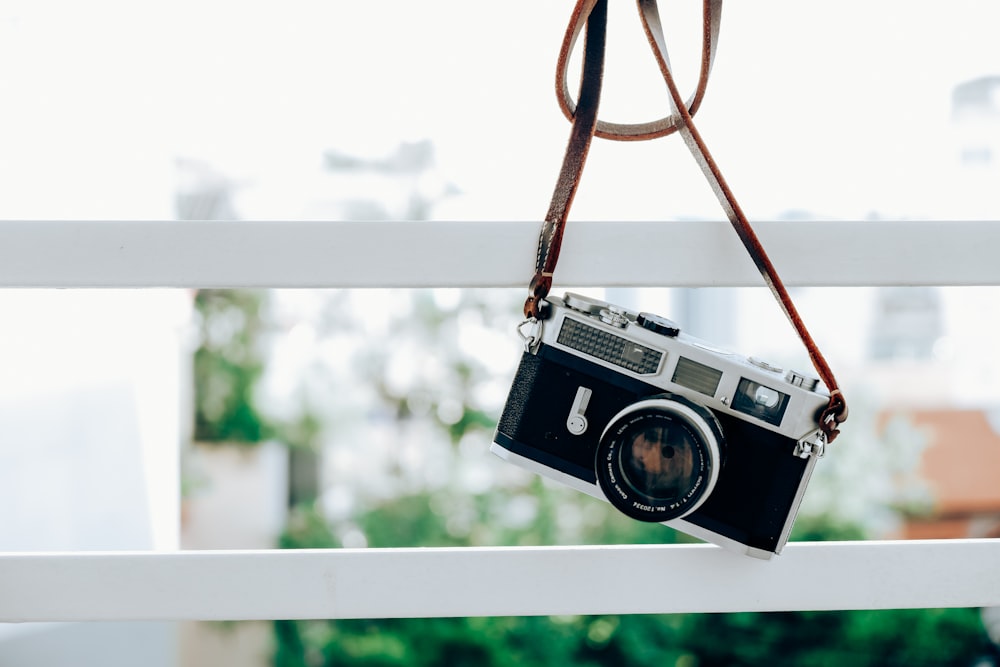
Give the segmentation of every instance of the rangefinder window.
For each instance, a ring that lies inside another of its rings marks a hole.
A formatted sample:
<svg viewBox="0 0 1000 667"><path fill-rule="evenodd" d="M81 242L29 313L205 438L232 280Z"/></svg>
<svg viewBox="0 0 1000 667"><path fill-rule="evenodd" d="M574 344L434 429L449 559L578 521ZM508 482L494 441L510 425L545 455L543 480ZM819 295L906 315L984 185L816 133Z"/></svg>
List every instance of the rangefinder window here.
<svg viewBox="0 0 1000 667"><path fill-rule="evenodd" d="M742 378L738 386L736 395L732 404L733 409L779 427L789 400L788 395L771 388L748 379Z"/></svg>
<svg viewBox="0 0 1000 667"><path fill-rule="evenodd" d="M681 357L678 361L672 381L684 387L691 389L707 396L714 397L723 374L721 370Z"/></svg>
<svg viewBox="0 0 1000 667"><path fill-rule="evenodd" d="M563 322L557 339L559 343L588 355L618 366L638 374L654 374L659 368L663 353L598 328L567 317Z"/></svg>

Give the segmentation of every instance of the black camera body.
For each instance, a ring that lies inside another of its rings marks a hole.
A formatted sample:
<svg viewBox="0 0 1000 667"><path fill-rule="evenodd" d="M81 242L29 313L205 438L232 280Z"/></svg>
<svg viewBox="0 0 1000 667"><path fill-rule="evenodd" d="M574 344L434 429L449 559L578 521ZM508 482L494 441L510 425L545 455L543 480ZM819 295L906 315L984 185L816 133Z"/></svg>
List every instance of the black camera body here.
<svg viewBox="0 0 1000 667"><path fill-rule="evenodd" d="M628 516L643 521L660 522L694 536L764 560L782 551L816 461L822 455L826 440L817 419L830 397L817 379L795 371L785 372L762 361L726 352L681 332L673 322L649 313L636 313L579 295L567 294L564 299L549 297L547 319L531 322L523 355L497 429L491 450L505 460L607 501Z"/></svg>

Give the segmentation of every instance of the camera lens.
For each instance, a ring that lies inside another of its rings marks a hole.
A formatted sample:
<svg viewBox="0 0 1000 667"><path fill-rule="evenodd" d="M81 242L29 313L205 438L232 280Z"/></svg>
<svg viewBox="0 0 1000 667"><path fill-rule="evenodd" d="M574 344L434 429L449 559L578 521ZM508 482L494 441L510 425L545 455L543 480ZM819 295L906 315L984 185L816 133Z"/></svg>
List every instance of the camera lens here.
<svg viewBox="0 0 1000 667"><path fill-rule="evenodd" d="M633 404L615 416L604 431L596 453L596 472L599 485L610 502L626 515L643 521L660 522L682 517L692 512L707 499L717 479L721 461L722 431L710 410L679 397L670 396L646 400Z"/></svg>

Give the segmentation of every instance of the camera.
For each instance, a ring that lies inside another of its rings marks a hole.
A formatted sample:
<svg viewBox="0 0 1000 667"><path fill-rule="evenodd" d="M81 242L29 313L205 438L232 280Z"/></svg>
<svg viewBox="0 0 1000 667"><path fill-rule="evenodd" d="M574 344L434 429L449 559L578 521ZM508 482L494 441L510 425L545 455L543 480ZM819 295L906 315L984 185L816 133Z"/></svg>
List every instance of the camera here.
<svg viewBox="0 0 1000 667"><path fill-rule="evenodd" d="M526 345L490 449L505 460L599 498L603 498L632 519L662 523L693 536L757 558L769 559L784 547L817 459L822 456L826 440L817 418L830 396L819 380L806 373L783 370L758 359L734 354L684 333L674 322L651 313L633 311L569 292L564 298L548 297L545 319L526 321L519 330Z"/></svg>

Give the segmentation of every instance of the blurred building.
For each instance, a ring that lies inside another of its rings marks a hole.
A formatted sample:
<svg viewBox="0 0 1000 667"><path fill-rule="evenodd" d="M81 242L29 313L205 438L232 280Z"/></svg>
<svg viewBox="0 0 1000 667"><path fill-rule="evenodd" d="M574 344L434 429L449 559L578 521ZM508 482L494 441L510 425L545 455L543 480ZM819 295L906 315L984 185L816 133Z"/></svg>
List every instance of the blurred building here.
<svg viewBox="0 0 1000 667"><path fill-rule="evenodd" d="M1000 170L1000 75L981 77L961 83L955 87L952 97L952 121L959 132L959 160L963 166L978 170Z"/></svg>
<svg viewBox="0 0 1000 667"><path fill-rule="evenodd" d="M903 418L928 442L919 459L917 474L926 483L930 496L930 505L920 508L901 508L904 516L899 537L909 539L1000 538L1000 412L972 409L913 409L887 412L882 417L883 431L890 418Z"/></svg>

